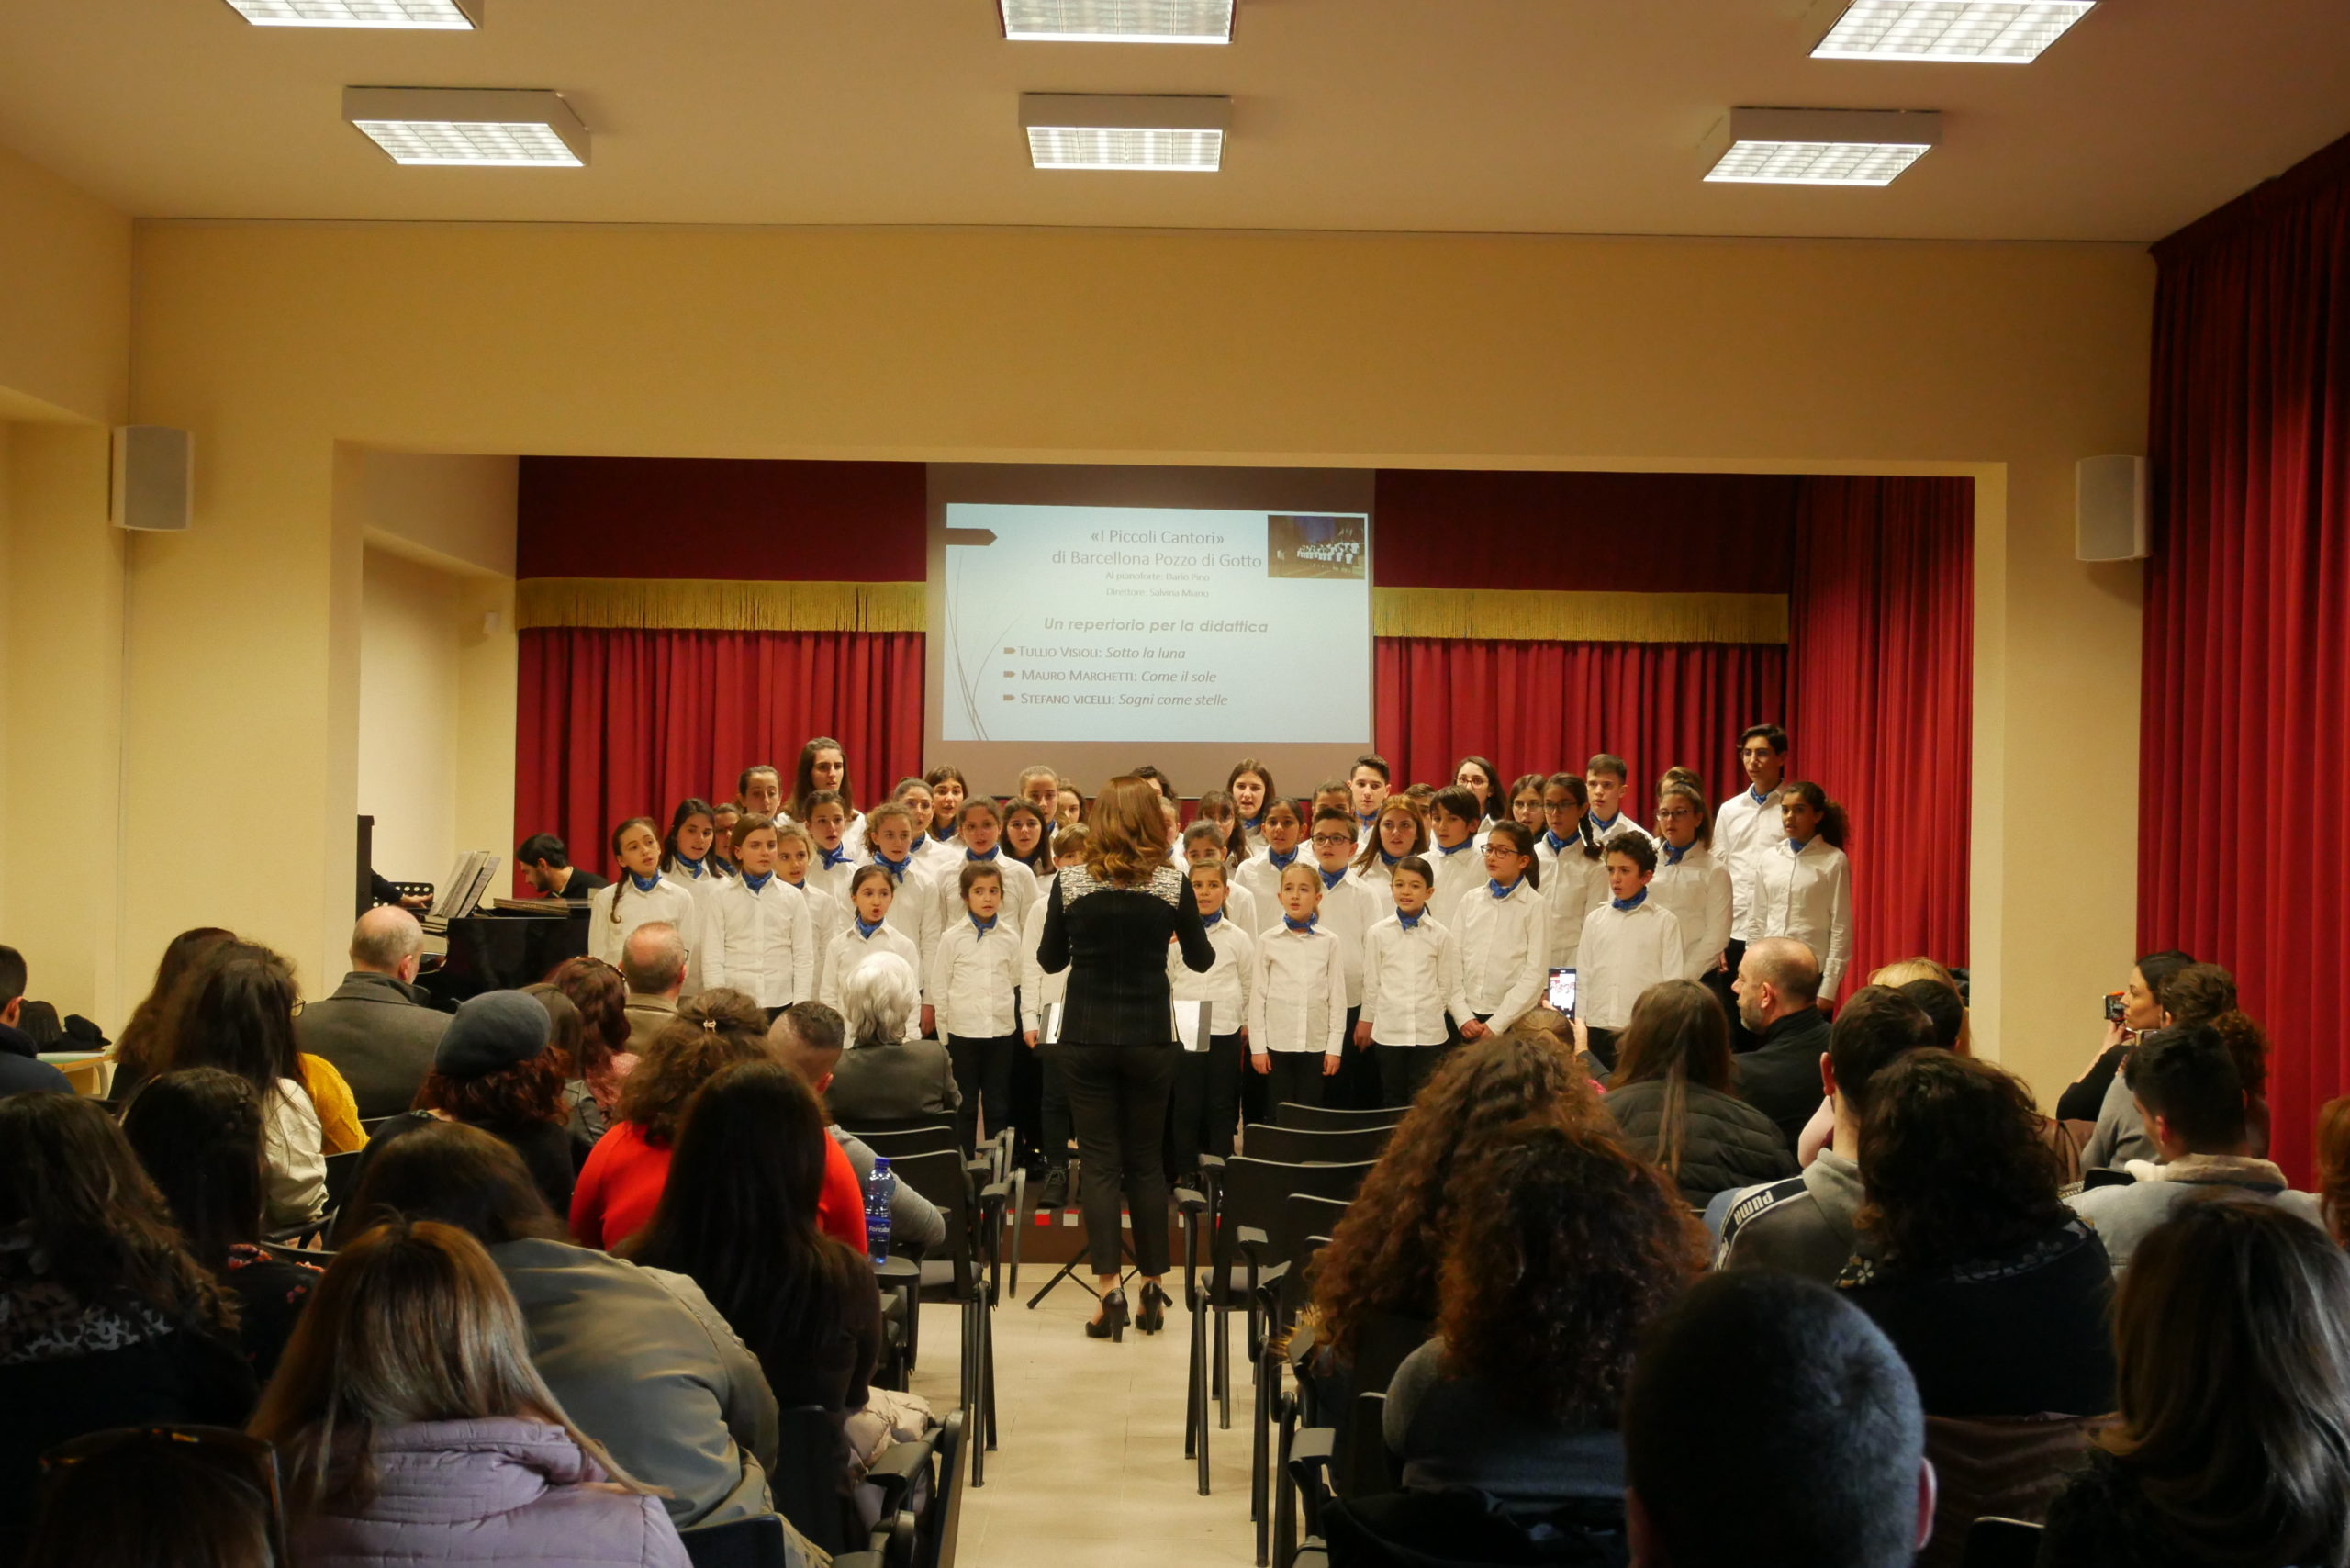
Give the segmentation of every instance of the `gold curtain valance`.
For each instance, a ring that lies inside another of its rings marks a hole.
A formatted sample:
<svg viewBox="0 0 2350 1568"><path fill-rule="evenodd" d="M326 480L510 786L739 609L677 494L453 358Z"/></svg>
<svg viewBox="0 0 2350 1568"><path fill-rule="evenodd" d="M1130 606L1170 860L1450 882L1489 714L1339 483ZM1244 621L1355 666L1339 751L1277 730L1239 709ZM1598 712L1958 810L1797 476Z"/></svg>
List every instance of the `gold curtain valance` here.
<svg viewBox="0 0 2350 1568"><path fill-rule="evenodd" d="M1578 642L1695 642L1755 644L1785 643L1788 633L1787 599L1784 594L1653 593L1382 588L1373 589L1374 636Z"/></svg>
<svg viewBox="0 0 2350 1568"><path fill-rule="evenodd" d="M926 585L921 582L755 581L563 577L521 578L517 585L518 628L592 627L662 630L918 632L924 630Z"/></svg>

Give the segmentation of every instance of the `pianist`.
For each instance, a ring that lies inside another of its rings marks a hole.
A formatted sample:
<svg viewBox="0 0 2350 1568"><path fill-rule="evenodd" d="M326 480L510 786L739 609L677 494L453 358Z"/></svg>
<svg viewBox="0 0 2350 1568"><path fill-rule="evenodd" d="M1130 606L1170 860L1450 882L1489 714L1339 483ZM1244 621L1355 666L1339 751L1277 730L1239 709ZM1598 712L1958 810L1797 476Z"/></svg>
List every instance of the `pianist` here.
<svg viewBox="0 0 2350 1568"><path fill-rule="evenodd" d="M543 896L585 902L594 891L606 886L606 879L588 870L570 866L565 842L551 833L538 833L524 840L517 849L517 859L531 885Z"/></svg>

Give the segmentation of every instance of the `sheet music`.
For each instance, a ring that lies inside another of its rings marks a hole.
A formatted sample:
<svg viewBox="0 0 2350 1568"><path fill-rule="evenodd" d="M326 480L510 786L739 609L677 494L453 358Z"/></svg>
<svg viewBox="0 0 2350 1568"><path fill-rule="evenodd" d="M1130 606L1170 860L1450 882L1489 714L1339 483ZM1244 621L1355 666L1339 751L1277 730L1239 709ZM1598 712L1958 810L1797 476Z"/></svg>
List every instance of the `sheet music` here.
<svg viewBox="0 0 2350 1568"><path fill-rule="evenodd" d="M1178 1042L1183 1050L1197 1053L1206 1052L1211 1036L1212 1004L1204 1000L1171 1002L1169 1037ZM1053 1002L1044 1005L1039 1022L1038 1039L1040 1045L1057 1043L1060 1037L1066 1004Z"/></svg>

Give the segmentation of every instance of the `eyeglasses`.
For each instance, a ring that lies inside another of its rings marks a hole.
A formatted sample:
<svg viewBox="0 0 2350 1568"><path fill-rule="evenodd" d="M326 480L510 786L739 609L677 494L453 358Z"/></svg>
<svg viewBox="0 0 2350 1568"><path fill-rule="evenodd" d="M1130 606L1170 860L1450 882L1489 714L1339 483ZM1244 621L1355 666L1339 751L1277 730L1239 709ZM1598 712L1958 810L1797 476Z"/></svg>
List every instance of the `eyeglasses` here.
<svg viewBox="0 0 2350 1568"><path fill-rule="evenodd" d="M1312 842L1317 846L1325 847L1351 846L1357 842L1353 835L1327 834L1315 834Z"/></svg>
<svg viewBox="0 0 2350 1568"><path fill-rule="evenodd" d="M1681 807L1661 808L1657 813L1659 821L1682 819L1693 817L1695 813L1684 805Z"/></svg>

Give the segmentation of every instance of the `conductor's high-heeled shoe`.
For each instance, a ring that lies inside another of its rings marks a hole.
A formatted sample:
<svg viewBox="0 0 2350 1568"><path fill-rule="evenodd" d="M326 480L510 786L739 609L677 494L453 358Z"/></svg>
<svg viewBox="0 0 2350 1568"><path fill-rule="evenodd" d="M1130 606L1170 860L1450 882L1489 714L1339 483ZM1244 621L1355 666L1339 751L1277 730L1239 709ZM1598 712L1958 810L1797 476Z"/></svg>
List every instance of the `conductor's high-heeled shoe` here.
<svg viewBox="0 0 2350 1568"><path fill-rule="evenodd" d="M1142 1288L1140 1310L1135 1323L1139 1332L1155 1335L1164 1327L1165 1309L1171 1305L1171 1298L1157 1282L1147 1282Z"/></svg>
<svg viewBox="0 0 2350 1568"><path fill-rule="evenodd" d="M1088 1321L1084 1327L1088 1338L1111 1339L1114 1342L1122 1342L1124 1328L1128 1320L1128 1305L1122 1290L1113 1290L1102 1296L1102 1312L1099 1317Z"/></svg>

